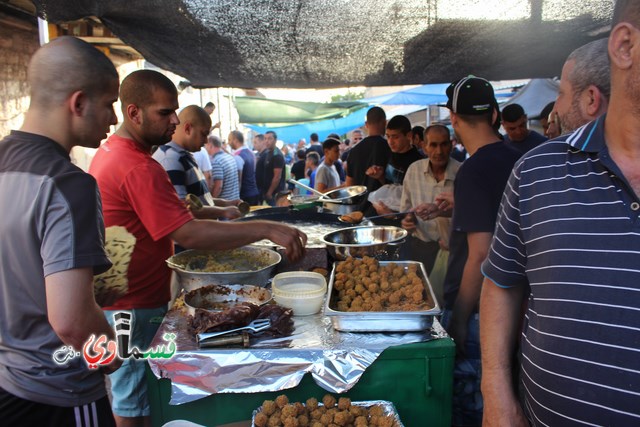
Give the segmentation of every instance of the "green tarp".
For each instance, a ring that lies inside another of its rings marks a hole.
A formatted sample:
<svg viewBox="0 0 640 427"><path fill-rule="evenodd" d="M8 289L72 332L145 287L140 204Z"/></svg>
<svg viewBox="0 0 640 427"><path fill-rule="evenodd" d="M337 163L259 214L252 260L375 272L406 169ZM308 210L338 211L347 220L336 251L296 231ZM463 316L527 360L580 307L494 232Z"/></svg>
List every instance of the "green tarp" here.
<svg viewBox="0 0 640 427"><path fill-rule="evenodd" d="M272 127L331 119L341 118L368 106L368 104L355 101L349 101L330 103L298 102L299 101L278 100L254 97L235 97L234 101L241 123L252 124L258 124L264 126Z"/></svg>

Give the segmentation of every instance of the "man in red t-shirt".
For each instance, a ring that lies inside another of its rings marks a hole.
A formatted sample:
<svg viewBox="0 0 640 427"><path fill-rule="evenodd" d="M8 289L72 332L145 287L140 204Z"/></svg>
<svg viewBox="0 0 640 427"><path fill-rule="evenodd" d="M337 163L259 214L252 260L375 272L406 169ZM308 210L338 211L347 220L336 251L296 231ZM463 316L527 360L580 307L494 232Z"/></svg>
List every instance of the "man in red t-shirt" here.
<svg viewBox="0 0 640 427"><path fill-rule="evenodd" d="M287 256L294 262L303 256L307 235L294 228L280 223L257 221L239 224L195 219L179 198L164 168L150 156L152 146L169 143L179 121L176 111L178 107L177 90L171 81L160 73L150 70L139 70L123 79L120 91L120 97L124 119L123 125L98 150L89 171L96 178L102 196L105 227L122 226L137 238L128 272L128 292L107 310L127 310L133 313L132 345L142 349L148 348L158 325L149 323L151 319L164 315L170 296L170 271L164 261L173 254L173 241L185 248L222 250L235 248L266 238L286 248ZM129 359L124 362L119 375L111 376L114 414L119 425L143 425L149 422L150 413L144 378L144 364ZM111 321L111 313L106 311L107 319Z"/></svg>

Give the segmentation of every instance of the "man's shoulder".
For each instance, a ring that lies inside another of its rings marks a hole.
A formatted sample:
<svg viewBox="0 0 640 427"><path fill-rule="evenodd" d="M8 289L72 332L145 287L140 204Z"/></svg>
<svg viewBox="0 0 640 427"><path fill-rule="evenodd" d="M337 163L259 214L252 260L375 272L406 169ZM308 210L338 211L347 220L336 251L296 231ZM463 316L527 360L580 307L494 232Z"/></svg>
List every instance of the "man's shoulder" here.
<svg viewBox="0 0 640 427"><path fill-rule="evenodd" d="M534 130L530 130L529 137L528 139L535 142L543 142L547 140L548 138Z"/></svg>

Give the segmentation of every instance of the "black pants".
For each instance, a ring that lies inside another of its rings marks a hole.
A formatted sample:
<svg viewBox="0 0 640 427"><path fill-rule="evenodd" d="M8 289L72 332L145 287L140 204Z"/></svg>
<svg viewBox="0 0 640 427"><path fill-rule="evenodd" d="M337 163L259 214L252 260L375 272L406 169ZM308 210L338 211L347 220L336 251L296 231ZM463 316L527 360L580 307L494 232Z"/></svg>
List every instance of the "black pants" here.
<svg viewBox="0 0 640 427"><path fill-rule="evenodd" d="M440 247L438 242L425 242L413 236L408 236L405 244L402 246L401 257L403 259L421 262L423 263L428 275L430 274L433 269Z"/></svg>
<svg viewBox="0 0 640 427"><path fill-rule="evenodd" d="M61 407L39 403L20 398L0 389L0 425L8 427L43 427L47 426L54 427L116 427L115 422L107 396L88 404L74 407Z"/></svg>

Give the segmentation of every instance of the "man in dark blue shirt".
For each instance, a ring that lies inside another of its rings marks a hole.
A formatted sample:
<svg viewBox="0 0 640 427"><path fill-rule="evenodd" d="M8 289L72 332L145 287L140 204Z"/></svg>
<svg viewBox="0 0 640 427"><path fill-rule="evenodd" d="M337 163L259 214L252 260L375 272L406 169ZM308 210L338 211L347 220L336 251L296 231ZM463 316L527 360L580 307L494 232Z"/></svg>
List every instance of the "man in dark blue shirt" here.
<svg viewBox="0 0 640 427"><path fill-rule="evenodd" d="M546 141L546 137L533 130L528 129L528 118L521 105L515 103L505 106L502 112L502 125L505 130L506 134L504 141L523 154L535 147Z"/></svg>

